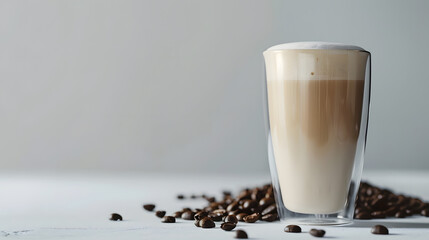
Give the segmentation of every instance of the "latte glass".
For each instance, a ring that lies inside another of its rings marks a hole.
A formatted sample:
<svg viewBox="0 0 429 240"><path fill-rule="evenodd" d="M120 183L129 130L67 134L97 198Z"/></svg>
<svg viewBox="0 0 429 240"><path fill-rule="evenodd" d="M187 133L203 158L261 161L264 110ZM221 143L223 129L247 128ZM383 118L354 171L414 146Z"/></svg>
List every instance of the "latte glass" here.
<svg viewBox="0 0 429 240"><path fill-rule="evenodd" d="M331 225L352 223L355 200L360 181L363 166L368 124L370 95L370 53L359 47L344 44L315 42L300 42L283 44L272 47L264 52L266 75L265 93L268 154L273 185L280 219L289 223L316 225Z"/></svg>

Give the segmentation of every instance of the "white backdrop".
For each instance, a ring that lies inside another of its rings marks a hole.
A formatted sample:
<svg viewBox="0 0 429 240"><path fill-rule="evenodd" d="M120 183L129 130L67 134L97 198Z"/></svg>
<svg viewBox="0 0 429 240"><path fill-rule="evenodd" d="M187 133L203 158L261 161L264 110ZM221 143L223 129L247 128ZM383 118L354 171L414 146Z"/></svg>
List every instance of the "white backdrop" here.
<svg viewBox="0 0 429 240"><path fill-rule="evenodd" d="M268 172L262 105L262 85L264 74L262 52L270 46L284 42L312 40L342 42L361 46L373 53L373 77L372 100L366 160L366 168L429 168L429 143L428 70L427 63L429 35L428 1L281 1L231 0L183 1L167 0L139 1L56 1L52 0L26 1L5 0L0 3L0 170L91 170L167 171L234 172L239 171Z"/></svg>

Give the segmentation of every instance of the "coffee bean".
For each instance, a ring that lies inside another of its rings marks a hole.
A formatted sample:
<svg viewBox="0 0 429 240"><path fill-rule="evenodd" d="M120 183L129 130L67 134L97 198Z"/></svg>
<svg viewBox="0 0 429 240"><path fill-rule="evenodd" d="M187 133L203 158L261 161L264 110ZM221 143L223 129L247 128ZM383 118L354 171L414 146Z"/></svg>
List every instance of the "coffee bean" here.
<svg viewBox="0 0 429 240"><path fill-rule="evenodd" d="M355 216L356 219L366 220L371 219L371 214L368 212L361 212L356 215Z"/></svg>
<svg viewBox="0 0 429 240"><path fill-rule="evenodd" d="M211 203L216 201L215 197L210 197L206 198L207 201Z"/></svg>
<svg viewBox="0 0 429 240"><path fill-rule="evenodd" d="M301 228L297 225L287 225L284 230L286 232L296 233L300 233L301 232Z"/></svg>
<svg viewBox="0 0 429 240"><path fill-rule="evenodd" d="M272 204L270 205L264 209L261 213L262 215L266 215L272 213L277 213L277 209L276 204Z"/></svg>
<svg viewBox="0 0 429 240"><path fill-rule="evenodd" d="M196 214L192 211L186 211L182 213L181 218L185 220L194 220L194 215Z"/></svg>
<svg viewBox="0 0 429 240"><path fill-rule="evenodd" d="M405 212L401 211L398 211L394 216L397 218L405 218L406 216Z"/></svg>
<svg viewBox="0 0 429 240"><path fill-rule="evenodd" d="M236 234L235 238L240 239L247 239L248 237L247 233L243 230L236 230Z"/></svg>
<svg viewBox="0 0 429 240"><path fill-rule="evenodd" d="M259 213L254 213L252 214L247 216L242 219L247 223L254 223L259 219L260 215Z"/></svg>
<svg viewBox="0 0 429 240"><path fill-rule="evenodd" d="M233 211L238 209L239 205L237 201L235 201L233 202L227 206L226 210L229 211L227 212Z"/></svg>
<svg viewBox="0 0 429 240"><path fill-rule="evenodd" d="M224 209L218 209L211 212L211 213L216 215L225 216L227 215L227 211Z"/></svg>
<svg viewBox="0 0 429 240"><path fill-rule="evenodd" d="M172 215L176 218L181 218L181 216L183 212L184 211L177 211Z"/></svg>
<svg viewBox="0 0 429 240"><path fill-rule="evenodd" d="M210 213L209 216L212 220L217 222L222 221L223 217L223 215L221 215Z"/></svg>
<svg viewBox="0 0 429 240"><path fill-rule="evenodd" d="M206 217L200 220L200 226L203 228L214 228L215 226L215 224L213 220L209 217Z"/></svg>
<svg viewBox="0 0 429 240"><path fill-rule="evenodd" d="M241 206L243 210L244 209L250 209L255 207L259 204L254 200L247 199L245 200L244 201Z"/></svg>
<svg viewBox="0 0 429 240"><path fill-rule="evenodd" d="M147 204L143 205L143 208L148 211L153 211L155 207L155 205L153 204Z"/></svg>
<svg viewBox="0 0 429 240"><path fill-rule="evenodd" d="M178 196L177 194L177 199L180 199L181 200L185 198L184 195L180 194Z"/></svg>
<svg viewBox="0 0 429 240"><path fill-rule="evenodd" d="M195 220L194 224L195 224L196 227L201 227L200 224L200 220Z"/></svg>
<svg viewBox="0 0 429 240"><path fill-rule="evenodd" d="M200 211L198 212L194 215L194 219L198 220L202 220L201 219L208 216L208 212L204 211Z"/></svg>
<svg viewBox="0 0 429 240"><path fill-rule="evenodd" d="M193 194L189 197L192 199L196 199L198 197L194 194Z"/></svg>
<svg viewBox="0 0 429 240"><path fill-rule="evenodd" d="M183 207L182 212L191 211L192 211L192 209L187 207L185 208L184 209Z"/></svg>
<svg viewBox="0 0 429 240"><path fill-rule="evenodd" d="M264 215L261 217L261 220L269 222L272 222L278 220L278 216L275 212L274 214L270 214Z"/></svg>
<svg viewBox="0 0 429 240"><path fill-rule="evenodd" d="M384 211L375 211L371 213L371 216L376 219L386 218L386 215Z"/></svg>
<svg viewBox="0 0 429 240"><path fill-rule="evenodd" d="M161 218L165 216L166 212L167 211L156 211L155 214L157 217Z"/></svg>
<svg viewBox="0 0 429 240"><path fill-rule="evenodd" d="M230 191L223 190L225 191L222 192L223 196L231 196L232 195Z"/></svg>
<svg viewBox="0 0 429 240"><path fill-rule="evenodd" d="M117 213L112 213L111 216L112 217L108 220L115 221L122 221L123 219L121 215Z"/></svg>
<svg viewBox="0 0 429 240"><path fill-rule="evenodd" d="M324 236L326 232L324 230L320 229L311 229L309 233L313 236L316 237L322 237Z"/></svg>
<svg viewBox="0 0 429 240"><path fill-rule="evenodd" d="M233 230L236 226L236 224L232 222L225 222L221 224L221 229L226 230L224 231L229 231Z"/></svg>
<svg viewBox="0 0 429 240"><path fill-rule="evenodd" d="M263 208L264 208L274 203L274 199L273 198L269 198L265 197L266 198L262 198L259 202L259 206Z"/></svg>
<svg viewBox="0 0 429 240"><path fill-rule="evenodd" d="M176 222L174 217L172 216L164 216L161 221L164 223L174 223Z"/></svg>
<svg viewBox="0 0 429 240"><path fill-rule="evenodd" d="M382 225L376 225L372 227L371 232L371 233L376 234L382 234L384 235L389 234L388 228Z"/></svg>
<svg viewBox="0 0 429 240"><path fill-rule="evenodd" d="M228 222L236 224L238 223L238 220L236 216L234 215L229 215L225 217L224 222Z"/></svg>
<svg viewBox="0 0 429 240"><path fill-rule="evenodd" d="M245 217L249 215L245 213L240 213L236 215L237 220L243 222Z"/></svg>

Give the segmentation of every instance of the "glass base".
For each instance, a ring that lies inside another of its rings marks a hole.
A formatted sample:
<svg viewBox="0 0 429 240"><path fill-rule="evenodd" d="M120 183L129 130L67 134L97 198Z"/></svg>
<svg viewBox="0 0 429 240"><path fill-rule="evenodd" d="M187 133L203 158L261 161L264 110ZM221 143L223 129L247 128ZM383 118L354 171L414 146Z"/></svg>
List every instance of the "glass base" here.
<svg viewBox="0 0 429 240"><path fill-rule="evenodd" d="M312 218L291 218L281 221L288 224L305 225L324 225L322 226L331 225L343 225L352 224L353 222L352 220L344 218L321 218L316 217Z"/></svg>

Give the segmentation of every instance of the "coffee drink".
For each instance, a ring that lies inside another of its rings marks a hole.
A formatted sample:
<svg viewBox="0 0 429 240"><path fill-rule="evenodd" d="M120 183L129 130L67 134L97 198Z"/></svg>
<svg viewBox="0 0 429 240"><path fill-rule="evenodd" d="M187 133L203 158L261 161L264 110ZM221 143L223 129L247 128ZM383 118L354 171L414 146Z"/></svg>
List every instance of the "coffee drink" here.
<svg viewBox="0 0 429 240"><path fill-rule="evenodd" d="M267 91L270 133L278 178L283 201L286 208L293 212L309 214L328 214L340 212L345 206L348 194L360 131L364 92L365 72L368 53L351 49L270 49L264 53L267 66Z"/></svg>

